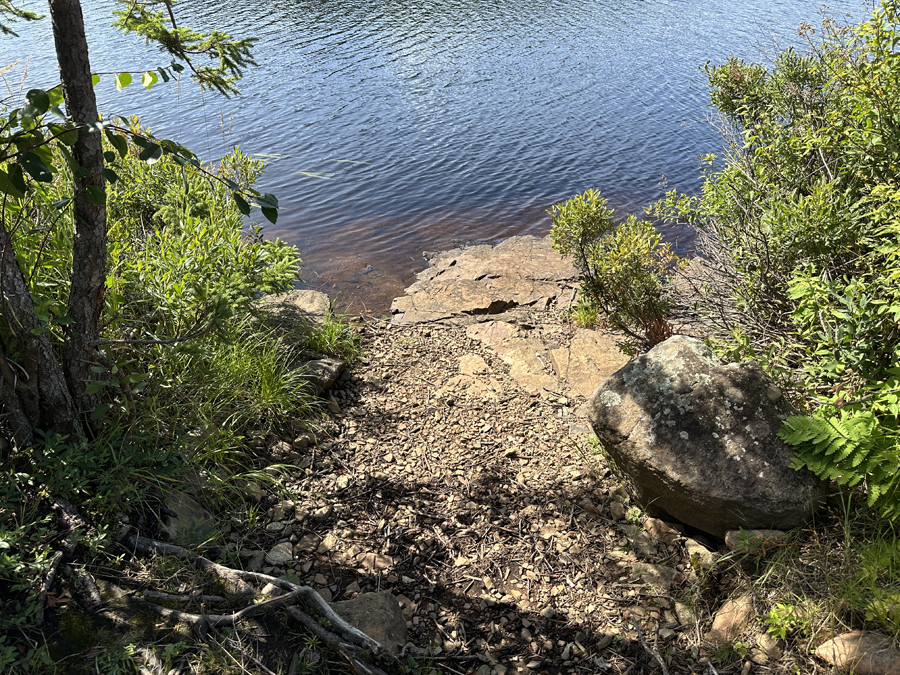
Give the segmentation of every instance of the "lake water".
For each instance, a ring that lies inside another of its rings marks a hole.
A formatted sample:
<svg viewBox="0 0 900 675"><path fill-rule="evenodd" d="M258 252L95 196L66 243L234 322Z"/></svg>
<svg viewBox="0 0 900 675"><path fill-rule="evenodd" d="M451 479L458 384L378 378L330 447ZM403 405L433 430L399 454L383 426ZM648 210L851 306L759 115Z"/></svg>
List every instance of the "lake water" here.
<svg viewBox="0 0 900 675"><path fill-rule="evenodd" d="M120 94L107 74L96 88L104 115L137 114L158 134L184 143L206 159L216 159L235 144L270 161L260 188L277 194L282 207L278 223L267 232L300 246L307 286L327 291L345 309L381 314L424 265L423 253L474 241L494 241L516 234L547 234L549 205L596 186L619 210L637 210L663 195L666 186L690 192L700 188L698 155L719 150L722 141L709 122L703 63L722 61L730 52L753 61L772 57L777 47L802 44L795 31L803 20L817 25L824 11L818 4L800 0L433 0L182 0L176 5L183 24L259 37L254 54L260 66L246 70L241 96L230 100L199 92L191 82L160 84L148 93L137 82ZM138 70L167 64L160 52L110 28L111 0L83 0L94 71ZM0 37L1 65L24 59L4 76L10 89L17 90L25 57L30 57L26 89L57 82L49 19L32 25L16 23L20 38ZM825 11L831 16L866 18L872 4L844 0L833 2ZM682 232L665 233L684 251L691 245ZM46 13L46 2L24 4Z"/></svg>

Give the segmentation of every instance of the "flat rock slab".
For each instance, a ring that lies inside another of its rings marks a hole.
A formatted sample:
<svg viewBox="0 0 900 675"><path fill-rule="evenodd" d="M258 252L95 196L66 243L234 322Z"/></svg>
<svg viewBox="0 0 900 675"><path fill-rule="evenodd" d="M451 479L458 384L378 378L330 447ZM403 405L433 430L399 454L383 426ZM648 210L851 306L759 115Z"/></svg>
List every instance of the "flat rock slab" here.
<svg viewBox="0 0 900 675"><path fill-rule="evenodd" d="M432 258L427 269L417 274L417 281L406 290L406 296L395 299L391 307L394 324L404 325L499 313L511 308L525 306L546 308L564 295L570 299L574 297L578 274L571 262L553 250L548 237L520 236L507 239L495 246L480 245L443 252Z"/></svg>
<svg viewBox="0 0 900 675"><path fill-rule="evenodd" d="M331 603L331 607L343 619L379 643L387 650L396 654L407 641L407 625L399 601L388 590L376 593L364 593L351 600Z"/></svg>
<svg viewBox="0 0 900 675"><path fill-rule="evenodd" d="M574 335L567 340L545 334L538 328L526 328L502 321L489 321L468 326L466 336L490 347L510 368L510 374L524 390L535 396L546 392L576 396L587 397L611 374L627 363L628 359L617 347L612 338L600 332L587 329L576 329Z"/></svg>

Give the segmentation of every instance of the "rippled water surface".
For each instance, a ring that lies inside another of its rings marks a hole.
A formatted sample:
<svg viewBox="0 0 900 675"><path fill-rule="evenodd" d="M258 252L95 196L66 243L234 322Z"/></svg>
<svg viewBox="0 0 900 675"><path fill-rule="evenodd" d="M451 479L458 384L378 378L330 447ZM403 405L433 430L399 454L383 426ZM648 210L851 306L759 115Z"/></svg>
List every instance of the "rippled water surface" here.
<svg viewBox="0 0 900 675"><path fill-rule="evenodd" d="M545 234L549 229L548 206L588 187L597 187L620 209L638 209L661 196L666 185L690 192L699 188L697 155L717 150L722 143L708 121L707 94L701 66L734 53L748 59L761 60L781 46L800 43L795 30L803 20L815 24L821 17L821 6L800 0L509 0L445 0L441 2L368 0L183 0L176 5L185 24L259 37L255 52L259 66L246 71L241 97L229 100L200 92L188 80L143 90L137 83L118 94L109 75L97 85L101 111L107 115L136 113L160 135L181 141L209 160L237 145L270 161L261 187L278 195L283 209L272 233L301 247L306 283L338 297L344 307L382 312L424 264L422 253L473 240L495 240L515 234ZM137 70L167 64L161 53L109 28L111 0L83 0L94 71ZM48 20L34 25L17 24L20 38L0 37L0 59L5 63L31 56L26 88L56 83ZM829 15L865 17L867 8L857 0L830 3ZM22 64L4 75L15 90ZM44 2L30 5L45 12Z"/></svg>

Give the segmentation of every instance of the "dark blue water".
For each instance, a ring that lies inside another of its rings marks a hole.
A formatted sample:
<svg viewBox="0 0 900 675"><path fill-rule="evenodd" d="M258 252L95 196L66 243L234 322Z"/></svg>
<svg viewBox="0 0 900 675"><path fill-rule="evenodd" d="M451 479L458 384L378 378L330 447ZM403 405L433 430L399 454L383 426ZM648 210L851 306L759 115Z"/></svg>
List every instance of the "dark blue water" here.
<svg viewBox="0 0 900 675"><path fill-rule="evenodd" d="M722 61L730 52L751 60L766 60L781 46L802 44L795 31L803 20L817 25L823 8L802 0L516 0L419 0L182 0L176 7L184 24L258 36L255 54L259 67L247 70L240 97L229 100L199 90L186 79L144 91L137 82L117 93L111 76L103 76L97 90L104 115L138 114L157 134L183 142L205 158L215 160L235 144L270 161L261 187L278 195L283 208L277 225L267 231L300 246L306 283L338 297L344 306L381 312L423 266L422 252L474 240L494 240L515 234L545 234L550 226L546 208L589 187L598 187L618 208L636 210L660 197L668 185L691 193L700 187L698 155L719 150L722 141L709 121L703 63ZM94 71L138 70L168 63L158 51L109 28L111 0L83 0ZM16 92L25 58L31 56L25 88L53 85L57 79L48 20L32 25L17 23L21 38L0 37L0 62L24 61L3 76ZM841 0L825 10L832 16L864 18L872 7L857 0ZM25 4L45 12L43 2Z"/></svg>

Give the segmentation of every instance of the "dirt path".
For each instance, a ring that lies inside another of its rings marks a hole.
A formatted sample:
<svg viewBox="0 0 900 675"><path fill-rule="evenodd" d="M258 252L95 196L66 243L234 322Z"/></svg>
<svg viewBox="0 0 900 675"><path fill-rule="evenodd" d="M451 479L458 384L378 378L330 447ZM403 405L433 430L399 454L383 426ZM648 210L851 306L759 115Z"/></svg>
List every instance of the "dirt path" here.
<svg viewBox="0 0 900 675"><path fill-rule="evenodd" d="M584 398L529 394L510 374L510 366L483 342L469 338L464 327L442 325L399 327L374 322L361 329L367 358L331 390L342 412L335 415L339 433L318 448L310 474L299 483L302 498L295 503L297 525L291 538L306 561L294 570L329 599L345 599L367 591L389 589L400 598L408 623L410 641L420 648L428 647L436 665L450 673L600 672L639 673L653 660L634 638L633 616L651 639L658 627L660 645L695 627L679 623L670 594L635 580L631 564L638 559L629 537L624 494L603 463L586 444L586 424L577 411ZM666 563L676 584L692 573L680 540L673 532L668 545L645 537L642 559ZM541 325L563 345L575 332L551 313L542 312L519 325ZM632 512L632 535L639 516Z"/></svg>

